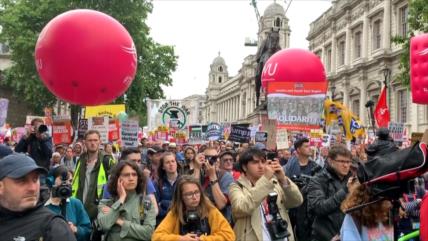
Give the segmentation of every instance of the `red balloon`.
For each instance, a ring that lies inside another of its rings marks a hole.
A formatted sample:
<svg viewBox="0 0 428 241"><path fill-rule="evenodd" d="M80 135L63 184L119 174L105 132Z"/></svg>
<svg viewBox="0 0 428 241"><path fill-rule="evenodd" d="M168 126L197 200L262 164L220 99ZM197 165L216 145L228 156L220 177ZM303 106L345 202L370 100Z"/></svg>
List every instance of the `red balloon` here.
<svg viewBox="0 0 428 241"><path fill-rule="evenodd" d="M44 84L55 96L70 103L82 105L97 105L109 103L121 95L127 90L135 76L137 65L137 56L135 46L131 37L127 31L118 21L106 14L94 10L80 9L66 12L57 16L46 25L40 34L35 48L35 60L38 73Z"/></svg>
<svg viewBox="0 0 428 241"><path fill-rule="evenodd" d="M318 56L307 50L292 48L287 48L279 51L270 57L264 66L262 76L262 86L266 88L268 82L323 82L327 81L323 64Z"/></svg>

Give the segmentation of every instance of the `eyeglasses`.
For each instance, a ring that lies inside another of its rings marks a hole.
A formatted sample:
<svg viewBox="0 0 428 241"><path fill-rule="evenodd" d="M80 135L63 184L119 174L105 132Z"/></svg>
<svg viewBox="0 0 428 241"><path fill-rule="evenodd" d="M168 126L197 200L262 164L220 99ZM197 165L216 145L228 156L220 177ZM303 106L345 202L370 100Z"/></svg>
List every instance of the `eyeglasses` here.
<svg viewBox="0 0 428 241"><path fill-rule="evenodd" d="M123 173L119 175L124 178L137 177L138 176L136 172L132 172L134 173Z"/></svg>
<svg viewBox="0 0 428 241"><path fill-rule="evenodd" d="M233 162L233 159L231 158L225 158L221 160L223 161L221 162Z"/></svg>
<svg viewBox="0 0 428 241"><path fill-rule="evenodd" d="M198 190L190 193L185 193L183 194L184 198L189 199L193 198L194 197L199 197L200 195L200 191Z"/></svg>
<svg viewBox="0 0 428 241"><path fill-rule="evenodd" d="M348 165L352 164L352 161L350 160L339 160L341 159L337 160L337 159L333 161L343 164L347 164Z"/></svg>

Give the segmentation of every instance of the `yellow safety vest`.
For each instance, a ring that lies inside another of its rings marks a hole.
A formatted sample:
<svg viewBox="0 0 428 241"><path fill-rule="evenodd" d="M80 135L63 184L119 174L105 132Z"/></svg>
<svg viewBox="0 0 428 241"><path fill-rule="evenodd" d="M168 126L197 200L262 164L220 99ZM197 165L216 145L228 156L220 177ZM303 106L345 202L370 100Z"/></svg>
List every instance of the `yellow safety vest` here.
<svg viewBox="0 0 428 241"><path fill-rule="evenodd" d="M107 177L102 160L101 159L100 168L98 173L97 182L97 194L98 198L101 198L102 197L103 187L107 182ZM75 197L76 199L78 189L79 187L79 179L80 165L81 161L79 160L76 169L75 167L76 172L74 174L72 184L72 197Z"/></svg>

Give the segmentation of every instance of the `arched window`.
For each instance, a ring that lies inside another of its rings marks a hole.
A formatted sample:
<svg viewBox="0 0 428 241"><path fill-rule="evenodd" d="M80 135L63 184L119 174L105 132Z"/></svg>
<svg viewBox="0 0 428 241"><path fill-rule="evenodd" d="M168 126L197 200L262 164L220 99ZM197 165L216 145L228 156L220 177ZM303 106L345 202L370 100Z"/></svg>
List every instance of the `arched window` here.
<svg viewBox="0 0 428 241"><path fill-rule="evenodd" d="M223 67L221 66L219 66L218 69L219 72L223 72Z"/></svg>
<svg viewBox="0 0 428 241"><path fill-rule="evenodd" d="M218 77L218 82L221 83L222 83L222 77L220 77L222 76Z"/></svg>
<svg viewBox="0 0 428 241"><path fill-rule="evenodd" d="M281 27L281 21L279 17L278 16L275 20L274 25L274 27Z"/></svg>

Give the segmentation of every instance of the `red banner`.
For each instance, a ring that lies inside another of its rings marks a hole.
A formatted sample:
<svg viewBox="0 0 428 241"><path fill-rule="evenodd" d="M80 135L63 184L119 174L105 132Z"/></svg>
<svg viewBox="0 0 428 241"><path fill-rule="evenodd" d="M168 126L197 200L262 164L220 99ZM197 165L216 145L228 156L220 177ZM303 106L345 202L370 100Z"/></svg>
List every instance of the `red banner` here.
<svg viewBox="0 0 428 241"><path fill-rule="evenodd" d="M72 141L72 133L71 120L69 119L62 119L58 120L54 120L53 122L52 131L53 141L54 145L63 144L70 144Z"/></svg>
<svg viewBox="0 0 428 241"><path fill-rule="evenodd" d="M119 120L115 119L110 119L109 122L109 131L108 135L109 141L117 141L120 137L120 127Z"/></svg>
<svg viewBox="0 0 428 241"><path fill-rule="evenodd" d="M387 105L386 92L386 88L384 87L381 92L379 99L374 112L374 116L377 123L378 127L388 127L389 121L390 123L390 115L389 110Z"/></svg>

